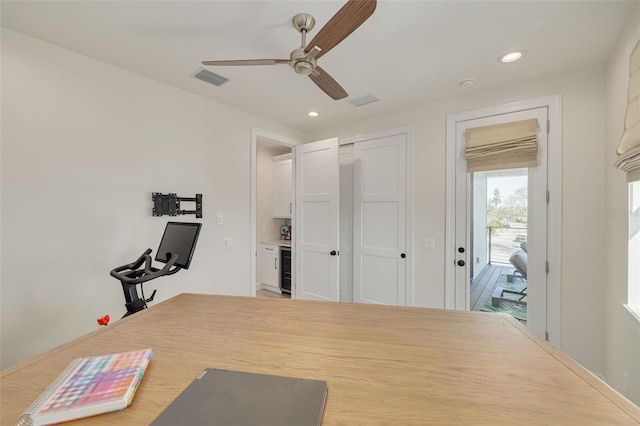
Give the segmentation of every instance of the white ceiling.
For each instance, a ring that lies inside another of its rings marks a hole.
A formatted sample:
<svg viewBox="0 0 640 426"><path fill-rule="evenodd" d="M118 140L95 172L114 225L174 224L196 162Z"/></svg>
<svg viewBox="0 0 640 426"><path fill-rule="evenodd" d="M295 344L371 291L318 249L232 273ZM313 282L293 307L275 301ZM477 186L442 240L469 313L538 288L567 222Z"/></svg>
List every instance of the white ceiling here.
<svg viewBox="0 0 640 426"><path fill-rule="evenodd" d="M207 69L228 78L229 82L220 87L211 86L191 77L199 69L201 60L285 58L300 44L300 36L291 23L291 17L300 12L313 14L317 24L308 36L309 41L342 5L344 1L141 1L1 1L2 26L211 99L307 132L311 132L441 99L604 62L629 13L639 1L379 1L374 15L344 41L320 59L319 63L350 95L342 101L331 100L308 78L296 74L289 66L211 67ZM515 48L528 52L522 61L506 65L497 62L498 56ZM376 96L380 102L356 108L349 101L370 94ZM462 89L458 83L465 78L476 78L476 84L470 89ZM318 110L322 116L313 119L306 116L308 110Z"/></svg>

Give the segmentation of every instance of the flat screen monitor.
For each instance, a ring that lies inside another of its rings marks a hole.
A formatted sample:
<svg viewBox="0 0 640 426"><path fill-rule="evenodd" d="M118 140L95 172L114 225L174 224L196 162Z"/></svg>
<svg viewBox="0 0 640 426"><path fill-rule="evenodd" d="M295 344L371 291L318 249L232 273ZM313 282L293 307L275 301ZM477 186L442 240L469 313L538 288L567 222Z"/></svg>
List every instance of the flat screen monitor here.
<svg viewBox="0 0 640 426"><path fill-rule="evenodd" d="M156 254L155 260L159 262L168 263L172 253L178 254L178 258L175 265L188 270L195 248L202 223L168 222L165 229L163 236Z"/></svg>

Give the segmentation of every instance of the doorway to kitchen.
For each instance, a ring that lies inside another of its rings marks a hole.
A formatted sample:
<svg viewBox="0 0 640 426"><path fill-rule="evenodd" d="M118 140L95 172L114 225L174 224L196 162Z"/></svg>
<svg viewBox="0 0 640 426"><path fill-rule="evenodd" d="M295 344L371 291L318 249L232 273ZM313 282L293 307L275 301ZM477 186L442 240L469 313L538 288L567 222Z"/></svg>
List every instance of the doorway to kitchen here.
<svg viewBox="0 0 640 426"><path fill-rule="evenodd" d="M283 137L270 134L253 128L251 142L251 274L249 294L253 296L290 298L295 278L293 272L294 254L291 249L294 233L293 214L294 202L293 149L299 142Z"/></svg>

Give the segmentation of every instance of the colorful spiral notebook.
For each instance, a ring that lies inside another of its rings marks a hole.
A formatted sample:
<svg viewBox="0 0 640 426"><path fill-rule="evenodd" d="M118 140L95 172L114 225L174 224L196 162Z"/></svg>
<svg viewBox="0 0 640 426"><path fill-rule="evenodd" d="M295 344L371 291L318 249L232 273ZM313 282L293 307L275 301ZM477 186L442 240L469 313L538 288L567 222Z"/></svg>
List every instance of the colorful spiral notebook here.
<svg viewBox="0 0 640 426"><path fill-rule="evenodd" d="M142 350L75 359L23 414L18 419L16 426L53 424L124 409L130 404L152 356L151 348Z"/></svg>

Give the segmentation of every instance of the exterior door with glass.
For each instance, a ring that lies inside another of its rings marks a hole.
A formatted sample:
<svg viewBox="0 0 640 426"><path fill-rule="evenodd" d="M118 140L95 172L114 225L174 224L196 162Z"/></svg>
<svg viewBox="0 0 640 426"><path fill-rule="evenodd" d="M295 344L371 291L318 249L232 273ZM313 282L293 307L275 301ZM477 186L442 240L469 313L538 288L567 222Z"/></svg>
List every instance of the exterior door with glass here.
<svg viewBox="0 0 640 426"><path fill-rule="evenodd" d="M493 263L504 263L505 280L523 277L517 269L522 260L512 256L521 249L520 244L524 241L526 292L525 302L527 326L544 338L546 330L546 318L547 282L546 276L547 220L547 129L548 111L546 107L463 121L456 123L455 240L455 280L454 305L456 309L470 310L471 282L491 260L487 253L498 250L498 246L492 243L500 236L506 243L499 248L505 252L505 257ZM515 122L529 119L537 120L537 138L538 148L537 167L521 168L521 172L502 169L498 166L489 171L475 174L467 172L467 161L465 155L465 135L468 130L498 124ZM526 204L523 219L502 219L499 225L487 221L488 207L499 205L500 193L490 189L489 178L516 176L524 174ZM509 300L508 292L502 293L500 283L493 283L487 290L489 297L499 305L503 295ZM480 262L484 255L488 262ZM519 232L511 228L522 227ZM509 285L502 284L506 289Z"/></svg>

